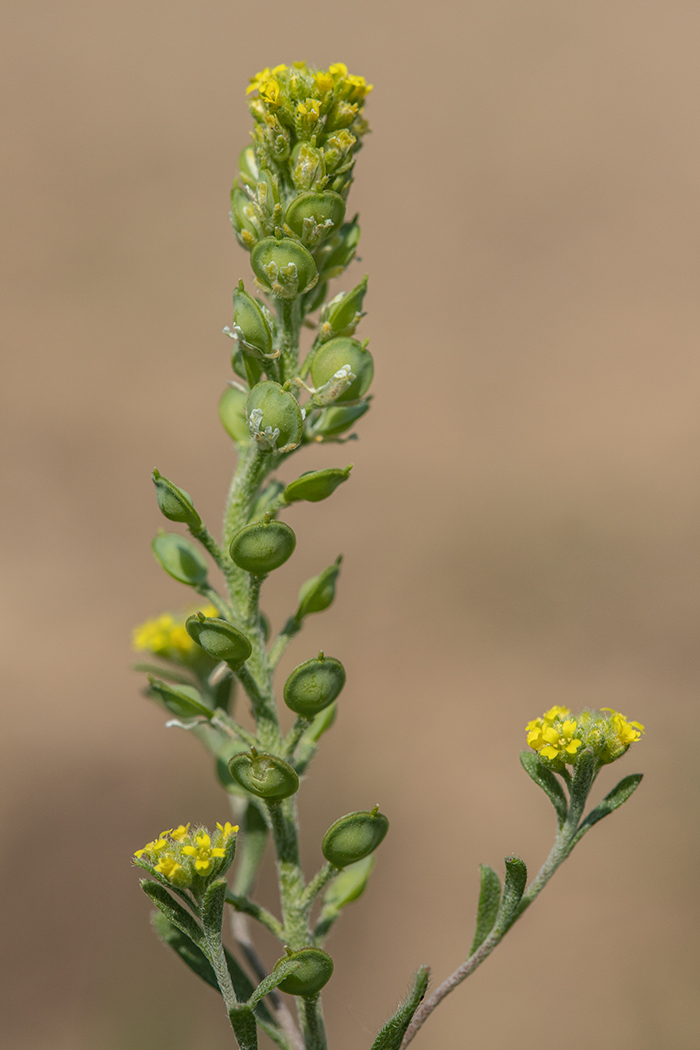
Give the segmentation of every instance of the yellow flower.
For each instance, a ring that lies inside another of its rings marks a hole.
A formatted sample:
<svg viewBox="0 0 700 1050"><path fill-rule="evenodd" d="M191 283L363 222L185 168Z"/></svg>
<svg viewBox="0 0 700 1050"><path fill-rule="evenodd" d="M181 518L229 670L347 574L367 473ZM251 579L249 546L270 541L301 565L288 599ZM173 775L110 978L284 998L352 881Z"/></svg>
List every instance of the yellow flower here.
<svg viewBox="0 0 700 1050"><path fill-rule="evenodd" d="M176 884L181 884L188 880L187 875L183 867L172 854L166 854L153 869L163 875L167 880Z"/></svg>
<svg viewBox="0 0 700 1050"><path fill-rule="evenodd" d="M224 843L232 836L230 835L237 833L239 829L238 825L233 826L230 822L226 821L224 825L218 822L216 826L221 832L221 838Z"/></svg>
<svg viewBox="0 0 700 1050"><path fill-rule="evenodd" d="M261 88L265 86L269 81L281 73L285 72L287 68L283 63L271 69L267 67L254 75L251 79L245 94L249 94L256 90L262 93Z"/></svg>
<svg viewBox="0 0 700 1050"><path fill-rule="evenodd" d="M570 715L570 710L563 706L554 706L542 715L543 721L551 725L556 721L564 719Z"/></svg>
<svg viewBox="0 0 700 1050"><path fill-rule="evenodd" d="M331 72L319 71L314 76L318 88L322 94L325 94L333 88L334 82Z"/></svg>
<svg viewBox="0 0 700 1050"><path fill-rule="evenodd" d="M198 846L185 846L182 851L184 855L188 856L193 858L196 871L201 874L206 874L210 869L212 864L212 860L225 857L225 850L221 848L212 848L209 834L204 832L198 835L194 838Z"/></svg>
<svg viewBox="0 0 700 1050"><path fill-rule="evenodd" d="M625 716L611 708L601 708L601 710L610 712L610 721L611 727L621 744L626 746L640 739L642 734L645 732L645 728L641 723L634 721L628 721Z"/></svg>
<svg viewBox="0 0 700 1050"><path fill-rule="evenodd" d="M577 727L577 721L568 718L565 722L546 725L543 729L541 735L545 745L538 747L539 752L542 756L551 760L567 755L575 755L577 750L582 746L582 740L573 738Z"/></svg>
<svg viewBox="0 0 700 1050"><path fill-rule="evenodd" d="M134 855L139 858L145 853L157 853L164 849L169 844L162 834L158 839L148 843L143 848L136 851Z"/></svg>
<svg viewBox="0 0 700 1050"><path fill-rule="evenodd" d="M170 613L164 613L134 628L132 636L133 648L138 651L146 651L162 657L180 662L193 650L194 644L187 632L184 625L186 617L198 609L194 608L176 616ZM205 616L216 616L217 612L214 606L209 604L200 609Z"/></svg>
<svg viewBox="0 0 700 1050"><path fill-rule="evenodd" d="M180 825L169 833L171 837L175 842L182 843L186 839L189 830L190 824L185 825Z"/></svg>
<svg viewBox="0 0 700 1050"><path fill-rule="evenodd" d="M272 104L276 104L278 101L280 93L280 87L279 83L276 79L272 78L258 86L259 94L265 101Z"/></svg>
<svg viewBox="0 0 700 1050"><path fill-rule="evenodd" d="M343 63L335 63L329 66L328 73L335 78L343 78L347 76L348 72L347 66Z"/></svg>
<svg viewBox="0 0 700 1050"><path fill-rule="evenodd" d="M367 94L373 90L373 85L367 84L363 76L348 75L345 82L351 86L351 90L347 96L348 100L354 102L359 102L363 100Z"/></svg>
<svg viewBox="0 0 700 1050"><path fill-rule="evenodd" d="M317 99L307 98L305 103L299 102L297 106L297 113L299 117L305 117L310 118L310 122L316 121L319 119L320 111L320 103Z"/></svg>

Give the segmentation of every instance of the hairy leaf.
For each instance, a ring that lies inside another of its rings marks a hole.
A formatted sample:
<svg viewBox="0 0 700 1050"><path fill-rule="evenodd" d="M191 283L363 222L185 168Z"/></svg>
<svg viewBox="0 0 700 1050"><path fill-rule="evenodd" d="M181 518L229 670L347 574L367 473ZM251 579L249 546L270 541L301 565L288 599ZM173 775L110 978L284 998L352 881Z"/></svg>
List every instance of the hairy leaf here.
<svg viewBox="0 0 700 1050"><path fill-rule="evenodd" d="M413 987L408 997L399 1007L391 1019L386 1023L378 1034L370 1050L399 1050L405 1034L411 1021L427 990L430 971L428 967L422 965L416 975Z"/></svg>
<svg viewBox="0 0 700 1050"><path fill-rule="evenodd" d="M643 774L632 774L622 779L586 817L582 822L576 837L576 841L593 825L623 804L634 793L642 778Z"/></svg>
<svg viewBox="0 0 700 1050"><path fill-rule="evenodd" d="M202 950L206 952L206 941L203 931L192 915L174 899L164 886L150 880L141 880L141 887L157 907L169 921L185 934Z"/></svg>
<svg viewBox="0 0 700 1050"><path fill-rule="evenodd" d="M257 1027L254 1013L250 1006L245 1004L231 1008L229 1015L240 1050L258 1050Z"/></svg>
<svg viewBox="0 0 700 1050"><path fill-rule="evenodd" d="M537 754L532 751L523 750L520 755L521 764L533 781L546 793L556 810L559 828L563 825L568 813L568 804L565 793L561 784L554 773L545 766Z"/></svg>
<svg viewBox="0 0 700 1050"><path fill-rule="evenodd" d="M479 948L493 928L498 913L501 896L501 885L499 877L495 871L487 865L480 865L481 883L477 915L475 935L470 952L470 956Z"/></svg>
<svg viewBox="0 0 700 1050"><path fill-rule="evenodd" d="M501 932L505 932L516 918L516 913L524 892L527 881L527 869L525 863L515 856L505 858L506 872L502 898L496 925Z"/></svg>

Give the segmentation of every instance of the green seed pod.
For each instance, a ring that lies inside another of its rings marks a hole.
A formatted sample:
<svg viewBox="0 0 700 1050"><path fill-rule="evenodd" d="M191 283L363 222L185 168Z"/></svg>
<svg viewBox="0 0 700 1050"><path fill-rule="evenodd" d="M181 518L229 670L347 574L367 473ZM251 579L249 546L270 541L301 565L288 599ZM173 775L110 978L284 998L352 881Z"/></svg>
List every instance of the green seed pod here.
<svg viewBox="0 0 700 1050"><path fill-rule="evenodd" d="M352 467L351 463L346 469L328 468L317 471L307 472L291 483L284 489L284 496L287 503L304 500L312 502L317 502L328 498L338 486L348 479Z"/></svg>
<svg viewBox="0 0 700 1050"><path fill-rule="evenodd" d="M271 320L258 302L245 291L242 279L233 294L233 330L240 346L243 351L261 356L265 356L271 354L273 333Z"/></svg>
<svg viewBox="0 0 700 1050"><path fill-rule="evenodd" d="M329 438L341 435L351 428L354 424L370 407L369 401L362 401L354 405L344 406L331 406L323 410L314 424L311 431L314 436L318 435Z"/></svg>
<svg viewBox="0 0 700 1050"><path fill-rule="evenodd" d="M299 960L300 966L277 986L286 993L307 998L316 996L331 978L334 967L331 957L322 949L310 947L304 947L295 952L290 952L276 962L272 972L285 962Z"/></svg>
<svg viewBox="0 0 700 1050"><path fill-rule="evenodd" d="M179 684L176 688L150 675L148 677L151 692L155 693L162 702L166 709L179 718L189 719L202 716L211 718L213 711L203 701L201 694L193 687Z"/></svg>
<svg viewBox="0 0 700 1050"><path fill-rule="evenodd" d="M339 868L363 859L374 851L384 839L389 827L388 819L375 808L371 812L360 811L346 815L335 822L327 831L322 842L322 852L329 863Z"/></svg>
<svg viewBox="0 0 700 1050"><path fill-rule="evenodd" d="M367 275L362 282L349 293L341 292L328 303L321 312L319 327L319 336L323 343L337 336L352 336L362 316L362 307L367 288Z"/></svg>
<svg viewBox="0 0 700 1050"><path fill-rule="evenodd" d="M167 573L180 582L192 586L196 586L203 583L207 577L207 565L199 551L185 538L177 534L164 532L161 529L152 542L152 550L157 560Z"/></svg>
<svg viewBox="0 0 700 1050"><path fill-rule="evenodd" d="M294 769L280 758L251 748L250 751L235 755L229 760L229 770L234 780L251 793L270 802L281 801L297 792L299 785L299 779Z"/></svg>
<svg viewBox="0 0 700 1050"><path fill-rule="evenodd" d="M247 411L251 435L262 451L289 451L297 446L301 441L303 433L303 420L300 407L295 397L274 381L266 380L257 384L250 392L247 403Z"/></svg>
<svg viewBox="0 0 700 1050"><path fill-rule="evenodd" d="M331 191L310 191L299 195L290 203L285 216L286 225L301 239L303 244L313 248L328 237L333 230L341 226L345 213L345 203L341 196Z"/></svg>
<svg viewBox="0 0 700 1050"><path fill-rule="evenodd" d="M321 574L306 581L302 586L299 593L299 606L295 618L300 621L305 616L311 613L323 611L331 605L335 596L335 586L342 559L342 554L334 564L325 569Z"/></svg>
<svg viewBox="0 0 700 1050"><path fill-rule="evenodd" d="M352 382L336 399L337 403L352 401L362 398L369 388L374 374L373 355L357 340L347 337L338 337L331 340L322 346L314 358L311 367L311 375L315 387L320 388L333 379L340 369L348 365L355 378Z"/></svg>
<svg viewBox="0 0 700 1050"><path fill-rule="evenodd" d="M256 219L253 207L246 193L234 183L231 193L231 211L230 216L232 225L239 241L246 250L251 251L260 239L262 234L259 224Z"/></svg>
<svg viewBox="0 0 700 1050"><path fill-rule="evenodd" d="M340 229L333 233L315 250L314 255L321 281L327 281L337 276L347 267L354 257L360 237L360 229L354 218L352 222L343 224Z"/></svg>
<svg viewBox="0 0 700 1050"><path fill-rule="evenodd" d="M239 156L239 179L253 188L260 178L260 169L258 165L254 147L251 144L242 150Z"/></svg>
<svg viewBox="0 0 700 1050"><path fill-rule="evenodd" d="M295 532L285 523L271 519L266 514L267 520L259 521L246 526L237 533L230 545L230 557L241 568L255 576L264 576L285 563L294 551L296 544Z"/></svg>
<svg viewBox="0 0 700 1050"><path fill-rule="evenodd" d="M225 430L236 443L245 444L250 442L250 433L246 416L247 393L234 386L227 386L220 399L218 408L220 420Z"/></svg>
<svg viewBox="0 0 700 1050"><path fill-rule="evenodd" d="M190 528L194 530L201 528L202 520L193 505L189 494L176 486L155 469L152 473L152 479L155 484L158 503L163 515L169 520L186 524Z"/></svg>
<svg viewBox="0 0 700 1050"><path fill-rule="evenodd" d="M199 612L185 620L185 628L190 636L209 656L219 661L225 661L237 667L247 660L252 650L251 643L245 635L226 620L216 617L208 618Z"/></svg>
<svg viewBox="0 0 700 1050"><path fill-rule="evenodd" d="M279 239L268 237L259 242L253 250L251 257L251 265L261 285L277 297L283 299L292 300L310 290L317 283L318 275L313 257L303 245L289 237Z"/></svg>
<svg viewBox="0 0 700 1050"><path fill-rule="evenodd" d="M324 908L337 912L360 897L365 890L375 862L375 858L369 855L361 860L349 865L337 876L331 882L324 895Z"/></svg>
<svg viewBox="0 0 700 1050"><path fill-rule="evenodd" d="M285 703L294 712L306 718L312 718L334 701L338 697L346 682L345 669L340 661L331 657L327 657L321 652L318 657L304 662L296 667L285 682L283 693Z"/></svg>

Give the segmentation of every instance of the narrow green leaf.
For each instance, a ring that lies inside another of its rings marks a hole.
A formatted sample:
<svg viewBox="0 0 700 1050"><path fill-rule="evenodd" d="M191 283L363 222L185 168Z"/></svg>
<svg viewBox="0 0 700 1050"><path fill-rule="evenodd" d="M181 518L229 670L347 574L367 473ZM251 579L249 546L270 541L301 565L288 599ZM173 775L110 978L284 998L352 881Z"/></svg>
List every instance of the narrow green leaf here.
<svg viewBox="0 0 700 1050"><path fill-rule="evenodd" d="M518 907L524 892L527 881L527 869L525 863L515 856L505 858L506 872L502 898L496 925L497 929L502 932L506 931L515 919Z"/></svg>
<svg viewBox="0 0 700 1050"><path fill-rule="evenodd" d="M242 824L242 836L233 885L233 893L239 896L248 896L254 887L258 870L268 840L268 827L261 812L256 803L250 801L247 806Z"/></svg>
<svg viewBox="0 0 700 1050"><path fill-rule="evenodd" d="M207 939L212 939L216 941L220 939L223 922L223 914L227 888L226 879L217 879L207 889L201 907L202 922Z"/></svg>
<svg viewBox="0 0 700 1050"><path fill-rule="evenodd" d="M275 989L284 980L291 974L300 968L302 964L299 960L290 958L289 960L282 959L275 967L273 971L266 977L261 982L250 996L248 1000L248 1005L254 1007L259 1003L261 999Z"/></svg>
<svg viewBox="0 0 700 1050"><path fill-rule="evenodd" d="M574 813L582 814L589 793L598 771L597 760L592 748L587 748L579 753L574 771L570 790L571 798L571 807Z"/></svg>
<svg viewBox="0 0 700 1050"><path fill-rule="evenodd" d="M480 865L481 883L475 934L470 952L471 956L481 945L491 931L495 923L499 908L501 896L501 883L498 875L489 865Z"/></svg>
<svg viewBox="0 0 700 1050"><path fill-rule="evenodd" d="M593 825L623 804L634 793L642 778L643 774L632 774L622 779L586 817L582 822L576 836L576 841Z"/></svg>
<svg viewBox="0 0 700 1050"><path fill-rule="evenodd" d="M192 677L164 666L150 663L137 663L133 665L133 670L137 672L142 672L158 676L163 679L183 685L192 686Z"/></svg>
<svg viewBox="0 0 700 1050"><path fill-rule="evenodd" d="M250 1006L245 1004L231 1008L229 1014L232 1026L241 1050L258 1050L257 1027L255 1016Z"/></svg>
<svg viewBox="0 0 700 1050"><path fill-rule="evenodd" d="M408 997L399 1007L391 1019L386 1023L378 1034L370 1050L399 1050L405 1034L411 1021L427 990L430 972L429 967L421 966L416 975L413 987Z"/></svg>
<svg viewBox="0 0 700 1050"><path fill-rule="evenodd" d="M562 828L568 813L568 804L565 793L561 784L554 773L545 767L538 755L534 751L523 750L520 755L521 764L533 781L546 793L556 810L558 821L558 826Z"/></svg>
<svg viewBox="0 0 700 1050"><path fill-rule="evenodd" d="M200 949L206 953L206 941L203 931L192 915L183 908L171 895L164 886L150 880L141 880L141 887L147 895L168 920L193 941Z"/></svg>

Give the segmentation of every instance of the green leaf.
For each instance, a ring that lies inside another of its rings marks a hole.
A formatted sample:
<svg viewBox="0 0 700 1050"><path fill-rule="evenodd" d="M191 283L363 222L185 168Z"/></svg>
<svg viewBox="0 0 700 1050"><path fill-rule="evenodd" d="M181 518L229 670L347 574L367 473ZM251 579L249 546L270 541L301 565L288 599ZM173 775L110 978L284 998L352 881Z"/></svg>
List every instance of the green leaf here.
<svg viewBox="0 0 700 1050"><path fill-rule="evenodd" d="M233 885L233 893L239 896L247 896L253 889L256 879L259 866L266 847L268 836L268 827L260 810L255 803L249 801L243 819L242 836Z"/></svg>
<svg viewBox="0 0 700 1050"><path fill-rule="evenodd" d="M558 826L561 828L565 821L568 813L568 804L563 787L553 772L545 767L538 755L532 751L523 750L520 755L521 764L531 778L547 795L555 808L558 819Z"/></svg>
<svg viewBox="0 0 700 1050"><path fill-rule="evenodd" d="M583 811L588 795L599 769L596 756L591 748L586 748L578 755L570 790L572 810L580 815Z"/></svg>
<svg viewBox="0 0 700 1050"><path fill-rule="evenodd" d="M498 913L501 896L501 883L498 875L489 865L480 865L481 883L474 940L469 954L471 955L479 948L493 928Z"/></svg>
<svg viewBox="0 0 700 1050"><path fill-rule="evenodd" d="M523 895L527 881L527 869L525 863L515 856L505 858L506 872L502 898L498 916L495 926L502 933L508 929L517 916L517 910Z"/></svg>
<svg viewBox="0 0 700 1050"><path fill-rule="evenodd" d="M223 914L227 888L226 879L217 879L207 889L201 907L202 923L208 940L212 939L216 941L220 939L223 922Z"/></svg>
<svg viewBox="0 0 700 1050"><path fill-rule="evenodd" d="M231 1008L229 1014L232 1026L241 1050L258 1050L257 1028L255 1015L251 1007L245 1004Z"/></svg>
<svg viewBox="0 0 700 1050"><path fill-rule="evenodd" d="M586 817L581 823L575 839L576 842L589 828L619 807L633 794L642 779L643 774L632 774L622 779Z"/></svg>
<svg viewBox="0 0 700 1050"><path fill-rule="evenodd" d="M137 672L142 672L155 675L167 680L183 685L192 686L192 680L190 676L164 666L148 663L137 663L133 665L133 670Z"/></svg>
<svg viewBox="0 0 700 1050"><path fill-rule="evenodd" d="M147 895L167 919L199 947L206 955L206 941L203 931L192 915L174 899L165 887L156 882L149 880L141 880L141 887Z"/></svg>
<svg viewBox="0 0 700 1050"><path fill-rule="evenodd" d="M426 993L430 972L429 967L421 966L416 975L412 990L407 998L399 1007L391 1019L386 1023L378 1034L370 1050L399 1050L404 1036L415 1013Z"/></svg>
<svg viewBox="0 0 700 1050"><path fill-rule="evenodd" d="M300 968L302 964L297 958L290 958L289 960L283 959L276 964L274 969L268 976L264 978L251 995L248 1000L248 1006L255 1007L261 999L272 991L291 974Z"/></svg>
<svg viewBox="0 0 700 1050"><path fill-rule="evenodd" d="M179 684L177 689L149 674L149 682L150 692L156 695L168 711L177 717L189 719L199 717L211 718L213 713L212 709L205 705L199 691L192 686Z"/></svg>

